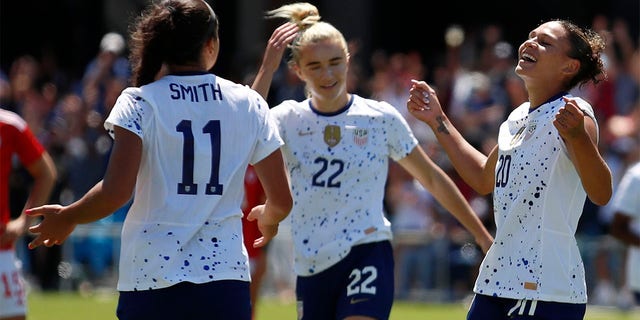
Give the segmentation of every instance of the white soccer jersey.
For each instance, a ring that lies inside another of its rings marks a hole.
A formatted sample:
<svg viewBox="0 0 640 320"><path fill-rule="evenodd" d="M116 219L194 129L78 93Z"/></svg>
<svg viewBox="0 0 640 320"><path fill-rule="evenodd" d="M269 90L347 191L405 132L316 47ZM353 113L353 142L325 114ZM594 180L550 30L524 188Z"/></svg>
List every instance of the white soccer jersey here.
<svg viewBox="0 0 640 320"><path fill-rule="evenodd" d="M270 119L266 102L254 91L211 74L177 76L171 75L140 88L128 88L120 96L104 125L112 135L114 126L122 127L140 136L143 143L142 161L138 172L134 200L123 225L118 290L123 291L158 289L185 281L200 283L223 279L250 280L247 254L242 242L241 205L244 189L243 181L247 166L264 158L282 145L275 123Z"/></svg>
<svg viewBox="0 0 640 320"><path fill-rule="evenodd" d="M482 262L474 289L476 293L499 297L573 303L586 303L587 299L583 264L575 238L577 224L582 212L586 196L579 177L567 153L565 145L552 123L557 112L565 104L560 96L530 112L528 101L514 110L500 127L498 141L499 147L494 194L494 212L497 229L494 243ZM579 98L575 98L582 109L593 119L593 110L587 102Z"/></svg>
<svg viewBox="0 0 640 320"><path fill-rule="evenodd" d="M285 142L283 149L289 173L294 205L290 215L295 254L294 266L297 274L303 276L315 274L326 269L346 256L353 245L387 239L391 239L390 224L383 213L383 199L389 159L398 160L408 155L418 143L404 119L397 110L386 102L379 102L352 95L352 99L345 108L331 114L321 113L311 107L310 100L299 102L288 100L270 110L278 123L281 136Z"/></svg>
<svg viewBox="0 0 640 320"><path fill-rule="evenodd" d="M640 235L640 162L638 162L629 168L621 180L613 200L613 206L615 211L619 211L632 218L630 229L636 234ZM636 246L629 246L626 264L626 277L629 288L640 293L640 248Z"/></svg>

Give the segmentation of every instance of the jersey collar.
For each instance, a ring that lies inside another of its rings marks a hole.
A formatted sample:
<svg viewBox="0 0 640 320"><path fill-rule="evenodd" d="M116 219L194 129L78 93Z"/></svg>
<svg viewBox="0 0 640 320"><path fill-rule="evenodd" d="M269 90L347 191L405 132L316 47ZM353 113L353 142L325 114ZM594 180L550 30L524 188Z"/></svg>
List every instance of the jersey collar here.
<svg viewBox="0 0 640 320"><path fill-rule="evenodd" d="M331 112L323 112L316 109L313 105L311 99L307 100L309 101L309 106L312 111L318 115L325 116L334 116L342 113L349 109L353 103L354 99L354 95L352 93L351 96L349 100L345 106L335 111Z"/></svg>

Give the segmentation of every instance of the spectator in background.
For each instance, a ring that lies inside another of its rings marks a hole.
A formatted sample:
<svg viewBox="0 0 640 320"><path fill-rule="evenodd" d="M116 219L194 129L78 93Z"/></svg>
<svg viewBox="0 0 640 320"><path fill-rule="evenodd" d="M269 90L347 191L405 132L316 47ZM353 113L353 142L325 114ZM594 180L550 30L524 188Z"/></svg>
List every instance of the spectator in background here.
<svg viewBox="0 0 640 320"><path fill-rule="evenodd" d="M428 142L433 141L433 135L429 130L420 125L419 121L410 116L406 108L399 106L404 106L406 98L406 92L411 85L410 79L421 78L425 76L426 70L421 57L417 52L402 53L398 52L394 52L388 56L383 50L379 50L372 55L370 61L374 68L372 76L368 83L371 99L387 102L396 108L405 119L419 142L425 147Z"/></svg>
<svg viewBox="0 0 640 320"><path fill-rule="evenodd" d="M399 299L412 299L423 300L435 286L442 274L438 272L440 267L447 267L448 243L446 239L446 227L437 211L437 203L433 197L422 185L401 166L395 163L390 163L386 192L389 219L391 223L393 234L394 259L396 264L396 280L395 297Z"/></svg>
<svg viewBox="0 0 640 320"><path fill-rule="evenodd" d="M0 280L0 319L25 320L27 311L26 304L26 289L15 253L17 240L26 232L33 219L24 213L24 209L44 204L48 201L56 179L56 171L53 161L42 145L37 140L23 119L16 113L0 108ZM14 157L18 158L20 164L25 168L33 179L30 188L29 194L23 209L17 218L11 219L9 191L9 177L14 165Z"/></svg>
<svg viewBox="0 0 640 320"><path fill-rule="evenodd" d="M76 201L96 184L104 175L112 145L112 140L102 127L103 117L97 112L88 107L82 97L74 93L68 93L61 98L56 108L51 126L52 131L57 142L64 150L58 161L60 167L61 179L64 183L60 195L59 202L66 205ZM118 226L120 215L109 215L109 216L89 224L74 236L67 249L66 255L77 268L73 278L80 281L83 289L89 289L95 284L104 281L115 259L114 254L114 235L120 235L113 227Z"/></svg>
<svg viewBox="0 0 640 320"><path fill-rule="evenodd" d="M51 130L50 123L52 112L59 95L55 86L50 82L44 80L41 63L32 55L22 55L13 61L9 70L8 78L9 82L9 93L7 103L7 109L20 115L38 141L45 149L53 160L59 177L63 177L60 171L59 160L64 150L56 145L55 138ZM59 289L58 266L62 258L62 249L58 247L54 248L43 247L32 251L24 252L22 259L25 263L25 270L35 277L34 286L46 291ZM22 199L11 204L11 212L15 214L23 211L22 204L27 199L29 192L30 174L21 166L15 170L12 175L10 192L12 199ZM51 199L57 199L62 180L58 178L52 191ZM31 235L26 235L25 241L30 240Z"/></svg>
<svg viewBox="0 0 640 320"><path fill-rule="evenodd" d="M612 117L608 124L617 141L619 152L625 151L620 155L623 163L624 173L615 191L611 207L613 215L610 227L610 233L626 246L626 265L621 266L627 271L623 274L623 282L620 294L622 298L618 302L619 306L625 306L625 294L630 290L635 297L636 305L640 305L640 250L639 245L640 231L640 112L640 99L626 116L619 115Z"/></svg>
<svg viewBox="0 0 640 320"><path fill-rule="evenodd" d="M600 34L606 42L606 48L602 55L608 78L596 86L592 84L572 90L572 94L581 96L593 105L598 106L596 116L602 132L600 148L612 172L613 184L615 189L630 163L634 161L629 159L629 147L635 143L627 134L621 132L633 128L632 122L624 120L634 112L634 105L640 96L640 54L634 58L634 45L628 25L621 19L611 19L604 15L600 14L593 17L592 29ZM597 206L587 200L578 230L579 242L582 248L582 255L586 266L587 284L591 293L589 297L590 303L611 306L624 303L626 293L620 290L624 284L623 273L616 271L623 267L625 251L620 242L613 238L609 232L614 214L613 202L603 206Z"/></svg>
<svg viewBox="0 0 640 320"><path fill-rule="evenodd" d="M109 32L102 37L99 51L96 57L90 61L86 67L82 80L82 93L89 108L98 112L105 116L107 109L111 107L105 104L105 97L111 81L118 81L127 84L130 76L130 63L126 56L126 43L124 37L118 33L114 32Z"/></svg>
<svg viewBox="0 0 640 320"><path fill-rule="evenodd" d="M633 293L636 305L640 305L640 161L638 161L627 170L620 183L618 188L615 193L613 204L615 212L611 226L611 234L628 246L625 270L626 288Z"/></svg>
<svg viewBox="0 0 640 320"><path fill-rule="evenodd" d="M0 105L8 105L11 100L11 85L9 81L9 79L7 75L4 71L0 69Z"/></svg>

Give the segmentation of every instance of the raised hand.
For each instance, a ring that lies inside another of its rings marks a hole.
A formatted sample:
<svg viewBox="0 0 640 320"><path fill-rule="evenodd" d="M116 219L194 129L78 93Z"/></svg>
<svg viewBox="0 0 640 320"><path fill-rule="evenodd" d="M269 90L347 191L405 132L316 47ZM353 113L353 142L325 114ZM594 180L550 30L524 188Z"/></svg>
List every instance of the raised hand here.
<svg viewBox="0 0 640 320"><path fill-rule="evenodd" d="M442 115L443 113L441 106L434 89L430 87L427 83L423 81L411 80L412 84L410 91L409 99L407 101L407 107L409 112L418 119L428 124L433 123L437 117Z"/></svg>
<svg viewBox="0 0 640 320"><path fill-rule="evenodd" d="M285 50L290 43L294 40L297 35L299 28L295 23L286 22L274 30L267 44L263 58L262 64L262 68L273 71L277 70Z"/></svg>
<svg viewBox="0 0 640 320"><path fill-rule="evenodd" d="M553 122L554 125L557 129L561 137L566 140L574 138L580 134L586 134L584 123L584 112L580 109L575 100L564 97L563 98L566 104L557 113Z"/></svg>
<svg viewBox="0 0 640 320"><path fill-rule="evenodd" d="M283 55L286 48L296 37L299 29L297 25L293 23L287 22L278 27L272 34L264 53L262 63L251 87L266 99L274 74L278 69Z"/></svg>

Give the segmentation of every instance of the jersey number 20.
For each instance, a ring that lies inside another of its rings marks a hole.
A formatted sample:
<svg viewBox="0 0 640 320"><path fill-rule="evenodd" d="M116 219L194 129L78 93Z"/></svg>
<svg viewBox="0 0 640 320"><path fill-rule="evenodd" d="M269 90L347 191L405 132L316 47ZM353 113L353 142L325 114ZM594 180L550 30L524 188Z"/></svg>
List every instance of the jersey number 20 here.
<svg viewBox="0 0 640 320"><path fill-rule="evenodd" d="M496 175L496 187L504 188L507 184L509 180L510 169L511 165L511 155L501 155L498 162L499 164Z"/></svg>
<svg viewBox="0 0 640 320"><path fill-rule="evenodd" d="M178 183L177 190L178 194L188 194L193 195L197 194L198 184L194 182L194 135L192 129L192 125L190 120L182 120L176 127L177 131L182 133L184 138L183 151L182 176L182 182ZM219 182L220 151L221 147L220 136L221 132L219 120L211 120L202 128L202 133L210 135L211 153L211 166L209 182L206 185L205 194L210 195L221 195L223 191L223 187Z"/></svg>

